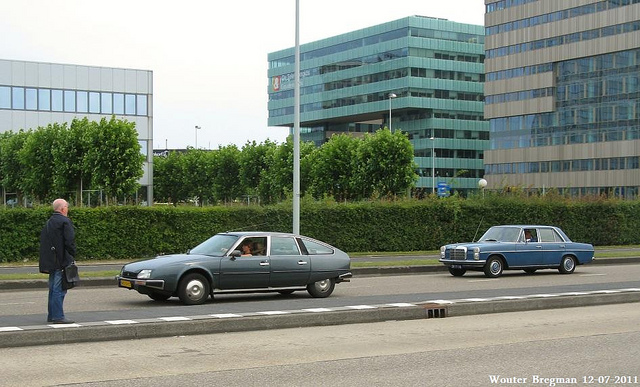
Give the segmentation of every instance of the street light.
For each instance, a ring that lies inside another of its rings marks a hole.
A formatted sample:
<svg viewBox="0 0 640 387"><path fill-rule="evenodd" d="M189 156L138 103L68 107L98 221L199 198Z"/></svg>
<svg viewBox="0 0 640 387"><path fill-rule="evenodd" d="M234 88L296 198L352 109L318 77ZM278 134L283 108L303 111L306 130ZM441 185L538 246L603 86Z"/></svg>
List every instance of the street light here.
<svg viewBox="0 0 640 387"><path fill-rule="evenodd" d="M478 182L478 187L482 189L483 197L484 199L485 191L485 187L488 185L487 180L486 180L482 178Z"/></svg>
<svg viewBox="0 0 640 387"><path fill-rule="evenodd" d="M198 147L197 142L197 131L201 129L201 127L197 125L195 127L195 149L199 148Z"/></svg>
<svg viewBox="0 0 640 387"><path fill-rule="evenodd" d="M397 97L398 96L394 93L390 93L388 94L389 100L389 129L391 132L391 120L392 106L391 101L392 99Z"/></svg>
<svg viewBox="0 0 640 387"><path fill-rule="evenodd" d="M432 193L435 194L435 139L432 135L430 138L432 145L432 151L431 155L432 159Z"/></svg>

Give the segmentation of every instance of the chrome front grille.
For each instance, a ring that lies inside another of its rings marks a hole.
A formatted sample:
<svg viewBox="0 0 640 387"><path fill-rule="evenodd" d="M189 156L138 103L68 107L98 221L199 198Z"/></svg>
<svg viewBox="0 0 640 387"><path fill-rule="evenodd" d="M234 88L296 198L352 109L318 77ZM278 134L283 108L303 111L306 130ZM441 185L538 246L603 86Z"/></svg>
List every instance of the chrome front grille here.
<svg viewBox="0 0 640 387"><path fill-rule="evenodd" d="M451 250L450 255L450 259L453 260L466 260L467 251L467 247L459 247Z"/></svg>

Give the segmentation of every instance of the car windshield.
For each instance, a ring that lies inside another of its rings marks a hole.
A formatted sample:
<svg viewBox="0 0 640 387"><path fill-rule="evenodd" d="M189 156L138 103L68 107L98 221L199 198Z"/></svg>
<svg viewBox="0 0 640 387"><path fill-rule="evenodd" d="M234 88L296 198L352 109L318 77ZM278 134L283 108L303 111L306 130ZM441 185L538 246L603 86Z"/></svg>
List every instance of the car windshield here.
<svg viewBox="0 0 640 387"><path fill-rule="evenodd" d="M486 241L509 242L516 242L520 234L520 227L491 227L480 239L480 241Z"/></svg>
<svg viewBox="0 0 640 387"><path fill-rule="evenodd" d="M197 254L213 256L224 256L238 239L238 236L233 235L217 234L190 250L189 254Z"/></svg>

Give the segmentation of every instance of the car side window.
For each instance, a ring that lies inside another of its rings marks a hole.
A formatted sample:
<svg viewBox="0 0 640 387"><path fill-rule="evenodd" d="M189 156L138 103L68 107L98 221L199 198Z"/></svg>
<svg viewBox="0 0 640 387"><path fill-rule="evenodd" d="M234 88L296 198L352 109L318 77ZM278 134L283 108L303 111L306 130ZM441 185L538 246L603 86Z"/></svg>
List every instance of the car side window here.
<svg viewBox="0 0 640 387"><path fill-rule="evenodd" d="M293 237L271 237L271 255L300 255L300 250L299 250L295 240Z"/></svg>
<svg viewBox="0 0 640 387"><path fill-rule="evenodd" d="M309 240L305 239L302 239L302 243L303 243L309 255L325 255L332 254L334 253L333 249L319 243Z"/></svg>
<svg viewBox="0 0 640 387"><path fill-rule="evenodd" d="M540 232L540 241L545 242L554 242L562 239L556 238L555 231L551 229L541 229Z"/></svg>

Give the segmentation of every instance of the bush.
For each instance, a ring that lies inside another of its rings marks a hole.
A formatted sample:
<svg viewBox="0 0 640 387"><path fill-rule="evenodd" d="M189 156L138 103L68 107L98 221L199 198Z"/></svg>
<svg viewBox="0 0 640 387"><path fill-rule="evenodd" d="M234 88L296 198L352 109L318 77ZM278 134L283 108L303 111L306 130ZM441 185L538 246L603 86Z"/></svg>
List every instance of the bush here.
<svg viewBox="0 0 640 387"><path fill-rule="evenodd" d="M429 198L425 200L380 201L341 204L328 200L321 202L302 200L300 226L302 234L324 241L348 252L436 250L443 244L475 240L491 226L502 224L535 224L554 225L563 229L572 240L601 245L624 245L640 243L640 203L636 201L605 200L571 201L564 199L504 197L472 198L466 199L452 197L444 199ZM71 208L70 215L76 228L77 259L136 259L158 255L184 252L216 233L226 231L249 230L291 232L292 226L291 203L282 203L274 206L153 207L118 206L95 208ZM51 212L49 206L33 209L0 209L0 262L16 262L26 260L38 260L39 234Z"/></svg>

